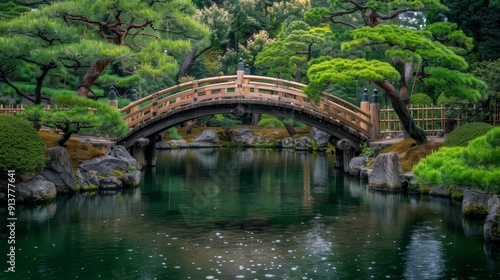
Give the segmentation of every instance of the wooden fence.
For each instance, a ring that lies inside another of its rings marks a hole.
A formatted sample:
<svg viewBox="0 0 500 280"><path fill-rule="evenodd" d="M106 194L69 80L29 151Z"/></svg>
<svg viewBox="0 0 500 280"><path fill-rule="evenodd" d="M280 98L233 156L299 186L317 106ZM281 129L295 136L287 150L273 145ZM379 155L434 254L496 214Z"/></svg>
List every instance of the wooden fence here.
<svg viewBox="0 0 500 280"><path fill-rule="evenodd" d="M435 135L441 133L448 133L461 123L460 119L447 117L450 111L455 109L446 108L445 106L438 107L432 106L425 106L416 108L412 107L410 109L410 113L416 124L424 130L429 135ZM391 134L403 132L402 126L398 117L393 109L380 109L380 132L382 136L387 136Z"/></svg>

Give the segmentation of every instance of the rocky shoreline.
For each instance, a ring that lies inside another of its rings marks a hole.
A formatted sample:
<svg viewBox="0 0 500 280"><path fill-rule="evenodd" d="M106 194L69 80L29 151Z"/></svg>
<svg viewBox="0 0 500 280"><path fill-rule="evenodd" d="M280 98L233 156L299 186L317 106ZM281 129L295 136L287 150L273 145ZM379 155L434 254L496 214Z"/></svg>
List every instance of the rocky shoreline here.
<svg viewBox="0 0 500 280"><path fill-rule="evenodd" d="M123 146L116 145L112 147L107 155L85 161L74 171L66 148L59 146L47 149L46 154L46 165L39 175L33 176L22 175L16 187L16 202L23 203L38 203L52 201L58 196L64 196L86 191L107 190L114 190L124 188L134 188L139 186L141 177L141 173L138 169L136 160L129 154Z"/></svg>

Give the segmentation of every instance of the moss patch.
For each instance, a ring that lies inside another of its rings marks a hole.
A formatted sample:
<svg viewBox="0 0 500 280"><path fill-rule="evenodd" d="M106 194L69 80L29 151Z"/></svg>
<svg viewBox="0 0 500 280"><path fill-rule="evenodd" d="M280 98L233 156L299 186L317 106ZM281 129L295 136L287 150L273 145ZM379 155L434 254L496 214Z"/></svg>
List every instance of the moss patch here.
<svg viewBox="0 0 500 280"><path fill-rule="evenodd" d="M468 217L477 218L483 218L487 216L488 215L488 211L486 208L486 207L478 205L470 205L464 207L463 214Z"/></svg>
<svg viewBox="0 0 500 280"><path fill-rule="evenodd" d="M96 147L89 143L81 143L79 139L70 138L65 144L64 146L67 150L71 160L72 167L75 171L78 167L83 161L88 160L102 156L106 155L107 151L105 148ZM57 141L61 135L44 131L38 131L38 135L42 138L43 142L45 142L47 148L50 148L58 146Z"/></svg>

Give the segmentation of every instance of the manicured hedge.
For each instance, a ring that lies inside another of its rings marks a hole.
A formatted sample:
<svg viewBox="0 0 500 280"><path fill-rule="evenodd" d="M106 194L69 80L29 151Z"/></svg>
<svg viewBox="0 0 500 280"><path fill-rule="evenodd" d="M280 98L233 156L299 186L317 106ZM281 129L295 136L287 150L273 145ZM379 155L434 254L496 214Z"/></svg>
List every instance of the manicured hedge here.
<svg viewBox="0 0 500 280"><path fill-rule="evenodd" d="M45 164L45 155L44 151L45 147L44 143L36 132L31 123L27 121L11 115L0 115L0 170L15 170L17 174L31 174L41 170Z"/></svg>
<svg viewBox="0 0 500 280"><path fill-rule="evenodd" d="M459 146L464 147L468 145L470 140L471 140L484 135L495 126L489 124L480 122L475 122L473 123L469 123L461 126L452 131L448 136L444 142L442 146L449 147L454 147Z"/></svg>
<svg viewBox="0 0 500 280"><path fill-rule="evenodd" d="M413 169L416 179L421 185L438 186L446 188L461 187L470 187L482 189L488 192L493 193L500 194L500 127L491 129L485 136L479 137L471 141L467 147L443 147L436 152L421 160Z"/></svg>

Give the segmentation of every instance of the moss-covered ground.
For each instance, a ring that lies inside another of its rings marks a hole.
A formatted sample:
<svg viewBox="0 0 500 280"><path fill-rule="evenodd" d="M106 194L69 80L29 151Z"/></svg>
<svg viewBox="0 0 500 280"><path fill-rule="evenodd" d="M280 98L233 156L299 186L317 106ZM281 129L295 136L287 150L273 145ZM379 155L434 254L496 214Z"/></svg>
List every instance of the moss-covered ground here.
<svg viewBox="0 0 500 280"><path fill-rule="evenodd" d="M107 149L103 147L96 147L90 143L82 143L79 138L72 137L66 142L64 146L67 150L71 160L72 168L76 170L80 164L84 161L105 155L107 153ZM46 148L49 148L57 146L57 141L61 135L60 134L52 133L45 131L38 131L39 135L46 144Z"/></svg>

